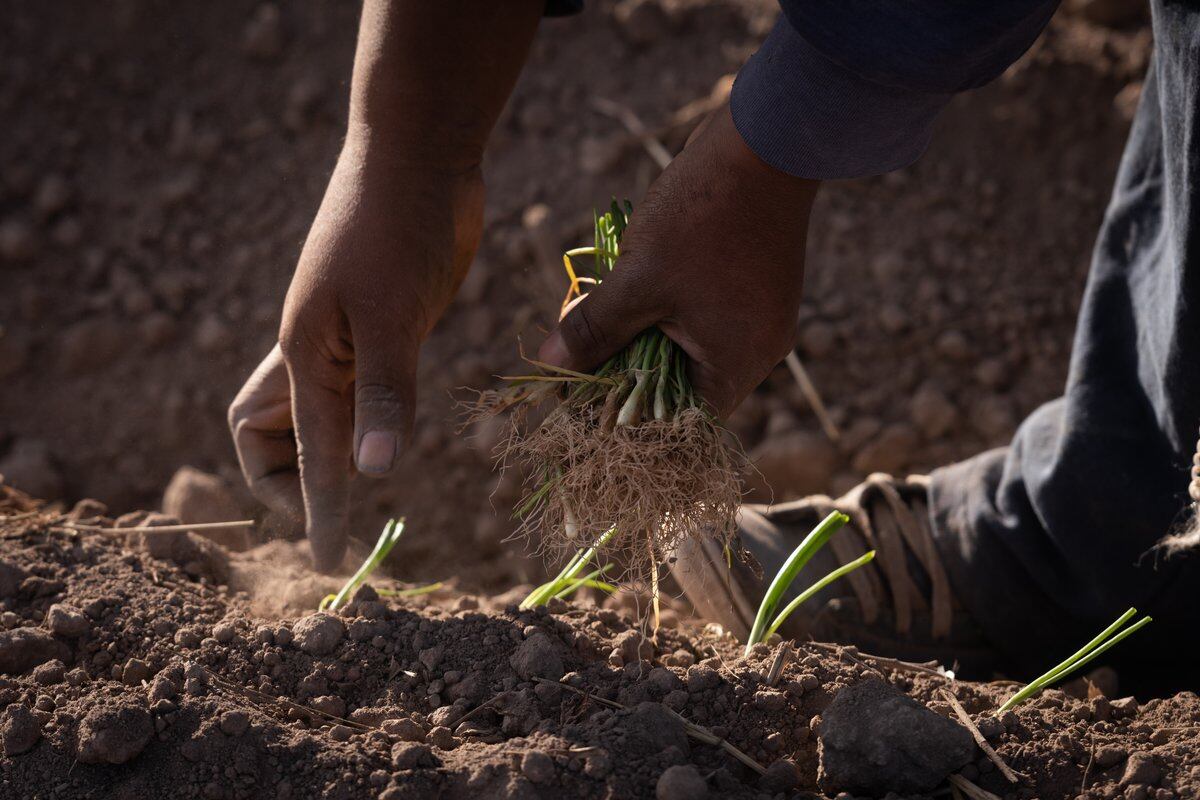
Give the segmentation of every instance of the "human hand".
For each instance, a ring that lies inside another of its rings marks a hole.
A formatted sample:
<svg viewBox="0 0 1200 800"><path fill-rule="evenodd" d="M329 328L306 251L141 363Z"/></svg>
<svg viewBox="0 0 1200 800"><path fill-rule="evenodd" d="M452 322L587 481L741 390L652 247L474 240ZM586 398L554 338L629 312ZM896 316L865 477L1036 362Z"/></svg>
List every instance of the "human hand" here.
<svg viewBox="0 0 1200 800"><path fill-rule="evenodd" d="M614 271L562 320L539 350L541 361L576 370L594 369L648 327L657 325L689 355L692 386L720 417L729 414L794 347L796 320L800 300L809 214L819 183L791 177L766 165L743 143L726 105L708 118L652 186L634 213L621 241L621 254Z"/></svg>
<svg viewBox="0 0 1200 800"><path fill-rule="evenodd" d="M279 341L255 371L231 405L229 419L241 467L253 493L269 507L305 524L317 570L336 569L346 545L349 482L355 466L361 474L378 477L388 474L412 435L418 347L446 308L467 271L480 237L484 194L478 168L436 169L393 163L364 144L348 143L336 168L301 255L286 298Z"/></svg>

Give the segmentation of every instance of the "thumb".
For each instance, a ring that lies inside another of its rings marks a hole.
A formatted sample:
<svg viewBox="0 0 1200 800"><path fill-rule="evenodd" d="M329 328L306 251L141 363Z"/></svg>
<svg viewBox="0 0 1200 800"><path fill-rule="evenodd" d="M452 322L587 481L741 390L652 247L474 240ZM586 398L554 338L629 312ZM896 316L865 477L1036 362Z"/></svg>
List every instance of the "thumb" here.
<svg viewBox="0 0 1200 800"><path fill-rule="evenodd" d="M595 287L565 316L539 349L538 359L553 365L579 371L593 370L627 345L640 333L661 319L664 314L657 301L658 293L651 290L635 277L637 270L626 258L608 278Z"/></svg>
<svg viewBox="0 0 1200 800"><path fill-rule="evenodd" d="M371 332L363 339L355 336L354 435L354 459L359 472L370 477L382 477L391 472L398 458L411 441L415 408L415 392L417 357L417 346L409 342L408 337L389 331L385 333Z"/></svg>

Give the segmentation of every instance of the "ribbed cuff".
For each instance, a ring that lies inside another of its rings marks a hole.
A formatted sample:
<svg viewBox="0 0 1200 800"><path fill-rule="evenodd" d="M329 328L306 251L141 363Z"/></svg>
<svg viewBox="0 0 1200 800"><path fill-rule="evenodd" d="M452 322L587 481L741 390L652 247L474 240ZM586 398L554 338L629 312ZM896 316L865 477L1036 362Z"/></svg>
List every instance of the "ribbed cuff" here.
<svg viewBox="0 0 1200 800"><path fill-rule="evenodd" d="M852 178L885 173L911 164L921 156L929 142L933 121L953 94L925 93L884 85L864 79L818 52L781 15L761 49L740 69L731 93L731 112L736 127L748 146L767 164L793 176L821 180Z"/></svg>

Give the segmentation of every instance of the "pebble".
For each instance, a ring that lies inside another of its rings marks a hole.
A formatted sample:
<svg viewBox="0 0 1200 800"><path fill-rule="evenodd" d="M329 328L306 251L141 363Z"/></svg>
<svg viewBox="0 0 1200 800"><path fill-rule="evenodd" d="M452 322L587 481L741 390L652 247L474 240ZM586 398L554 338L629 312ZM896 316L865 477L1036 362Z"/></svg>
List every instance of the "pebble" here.
<svg viewBox="0 0 1200 800"><path fill-rule="evenodd" d="M10 757L22 754L33 748L41 738L42 732L41 724L28 707L22 704L9 704L0 720L0 741L5 755Z"/></svg>
<svg viewBox="0 0 1200 800"><path fill-rule="evenodd" d="M623 37L632 44L642 46L653 44L670 35L669 20L659 0L620 0L613 9L612 14Z"/></svg>
<svg viewBox="0 0 1200 800"><path fill-rule="evenodd" d="M703 800L709 796L707 781L692 764L669 766L660 776L655 787L655 794L656 800Z"/></svg>
<svg viewBox="0 0 1200 800"><path fill-rule="evenodd" d="M946 777L972 761L976 748L972 736L965 728L925 707L884 681L872 678L841 690L822 713L818 731L820 737L818 783L828 795L843 791L877 798L892 790L903 794L916 794L930 791L942 783Z"/></svg>
<svg viewBox="0 0 1200 800"><path fill-rule="evenodd" d="M393 767L397 770L408 770L423 766L432 766L435 762L431 749L428 745L414 742L399 742L393 746L391 753Z"/></svg>
<svg viewBox="0 0 1200 800"><path fill-rule="evenodd" d="M1128 758L1120 782L1121 787L1135 784L1152 786L1158 784L1162 776L1162 769L1150 754L1142 752L1134 752Z"/></svg>
<svg viewBox="0 0 1200 800"><path fill-rule="evenodd" d="M134 658L130 658L126 663L122 672L122 681L129 686L139 686L150 677L151 669L149 664L142 660Z"/></svg>
<svg viewBox="0 0 1200 800"><path fill-rule="evenodd" d="M149 742L154 732L153 721L148 711L126 699L108 700L104 706L94 708L85 715L79 726L76 756L79 761L86 764L123 764L135 758Z"/></svg>
<svg viewBox="0 0 1200 800"><path fill-rule="evenodd" d="M221 731L226 735L235 737L240 736L248 729L250 721L248 714L240 710L230 710L221 714L218 725Z"/></svg>
<svg viewBox="0 0 1200 800"><path fill-rule="evenodd" d="M537 634L526 639L515 650L508 661L521 680L530 680L535 677L556 681L563 677L565 672L562 660L558 650L545 634Z"/></svg>
<svg viewBox="0 0 1200 800"><path fill-rule="evenodd" d="M385 721L381 726L386 733L404 742L424 742L426 734L424 727L414 720L409 718L400 718Z"/></svg>
<svg viewBox="0 0 1200 800"><path fill-rule="evenodd" d="M47 626L53 633L70 638L77 638L91 631L92 623L82 611L72 606L65 604L54 604L49 609L46 616Z"/></svg>
<svg viewBox="0 0 1200 800"><path fill-rule="evenodd" d="M551 782L555 775L555 765L553 759L547 754L540 751L532 750L525 753L522 758L521 765L522 774L530 781L535 784L545 784Z"/></svg>
<svg viewBox="0 0 1200 800"><path fill-rule="evenodd" d="M303 651L311 655L326 655L332 652L341 641L345 633L345 626L338 617L324 612L320 612L300 619L294 624L292 632L297 646ZM280 637L278 632L276 636L277 642Z"/></svg>

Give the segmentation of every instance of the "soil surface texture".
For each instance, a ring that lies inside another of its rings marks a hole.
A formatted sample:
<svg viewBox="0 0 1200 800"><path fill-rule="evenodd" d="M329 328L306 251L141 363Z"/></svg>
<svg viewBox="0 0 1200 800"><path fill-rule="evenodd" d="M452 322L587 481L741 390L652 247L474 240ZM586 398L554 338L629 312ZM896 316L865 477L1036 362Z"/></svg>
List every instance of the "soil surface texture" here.
<svg viewBox="0 0 1200 800"><path fill-rule="evenodd" d="M619 609L557 601L548 608L518 611L523 586L500 598L479 598L454 592L404 601L384 599L367 586L338 612L315 612L317 590L302 613L261 615L262 560L229 552L194 533L101 533L90 526L156 526L170 520L140 512L110 520L99 503L83 502L66 515L0 485L0 798L95 798L639 798L944 797L951 791L982 790L1003 798L1191 798L1200 794L1200 699L1191 693L1145 702L1113 695L1111 674L1050 691L999 717L993 712L1013 690L1012 684L959 682L927 666L899 664L835 645L779 643L759 645L744 659L738 642L714 627L681 626L669 611L657 634ZM962 724L954 703L973 721L979 739Z"/></svg>

